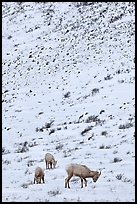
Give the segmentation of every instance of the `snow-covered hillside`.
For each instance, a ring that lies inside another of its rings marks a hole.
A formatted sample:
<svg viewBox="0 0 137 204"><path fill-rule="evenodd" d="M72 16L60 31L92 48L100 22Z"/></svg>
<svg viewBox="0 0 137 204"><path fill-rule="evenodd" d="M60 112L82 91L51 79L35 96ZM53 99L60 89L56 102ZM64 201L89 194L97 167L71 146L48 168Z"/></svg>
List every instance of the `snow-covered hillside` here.
<svg viewBox="0 0 137 204"><path fill-rule="evenodd" d="M11 202L113 202L135 202L135 197L135 2L49 2L45 3L31 2L2 2L2 9L2 201ZM87 187L81 188L80 183L80 178L74 176L70 181L70 189L64 188L64 181L67 176L65 166L70 163L77 163L86 165L93 170L101 170L101 176L95 184L89 177ZM45 184L33 184L35 169L39 165L45 172ZM47 152L52 153L57 161L56 169L46 170L44 158Z"/></svg>

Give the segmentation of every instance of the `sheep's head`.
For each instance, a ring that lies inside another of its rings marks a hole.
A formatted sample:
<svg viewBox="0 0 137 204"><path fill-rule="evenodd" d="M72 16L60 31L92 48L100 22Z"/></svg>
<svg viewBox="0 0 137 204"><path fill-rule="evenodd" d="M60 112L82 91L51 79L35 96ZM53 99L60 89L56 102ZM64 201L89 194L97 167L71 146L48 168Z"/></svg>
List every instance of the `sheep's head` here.
<svg viewBox="0 0 137 204"><path fill-rule="evenodd" d="M100 172L96 171L94 176L93 177L93 181L96 182L100 176L101 174L101 170Z"/></svg>
<svg viewBox="0 0 137 204"><path fill-rule="evenodd" d="M57 163L57 161L54 161L53 163L54 167L54 169Z"/></svg>
<svg viewBox="0 0 137 204"><path fill-rule="evenodd" d="M36 183L39 184L41 183L41 177L37 177L36 179Z"/></svg>

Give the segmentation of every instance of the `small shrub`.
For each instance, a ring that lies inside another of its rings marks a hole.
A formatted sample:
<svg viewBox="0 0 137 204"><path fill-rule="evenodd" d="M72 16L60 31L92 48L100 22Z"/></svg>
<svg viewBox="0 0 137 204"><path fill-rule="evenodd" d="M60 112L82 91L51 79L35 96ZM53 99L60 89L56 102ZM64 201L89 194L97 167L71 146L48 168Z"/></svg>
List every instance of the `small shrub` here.
<svg viewBox="0 0 137 204"><path fill-rule="evenodd" d="M91 130L93 126L90 126L86 128L81 132L81 135L83 135L87 132Z"/></svg>
<svg viewBox="0 0 137 204"><path fill-rule="evenodd" d="M28 188L28 184L26 183L25 183L20 186L23 188Z"/></svg>
<svg viewBox="0 0 137 204"><path fill-rule="evenodd" d="M114 158L113 162L115 162L113 163L119 162L123 160L120 158L116 158L118 157Z"/></svg>
<svg viewBox="0 0 137 204"><path fill-rule="evenodd" d="M88 140L93 139L94 141L94 133L92 133L92 134L88 139Z"/></svg>
<svg viewBox="0 0 137 204"><path fill-rule="evenodd" d="M23 188L28 188L30 184L31 185L34 183L31 181L27 183L24 183L20 186Z"/></svg>
<svg viewBox="0 0 137 204"><path fill-rule="evenodd" d="M57 130L61 130L61 127L57 127Z"/></svg>
<svg viewBox="0 0 137 204"><path fill-rule="evenodd" d="M70 96L70 92L66 92L68 93L64 94L64 98L69 98Z"/></svg>
<svg viewBox="0 0 137 204"><path fill-rule="evenodd" d="M121 19L124 14L120 13L122 14L116 16L112 16L111 20L110 18L110 23L113 23L118 20Z"/></svg>
<svg viewBox="0 0 137 204"><path fill-rule="evenodd" d="M49 133L49 135L55 132L55 129L51 129Z"/></svg>
<svg viewBox="0 0 137 204"><path fill-rule="evenodd" d="M84 141L80 141L79 144L84 144Z"/></svg>
<svg viewBox="0 0 137 204"><path fill-rule="evenodd" d="M101 115L104 111L105 113L105 110L101 110L100 113Z"/></svg>
<svg viewBox="0 0 137 204"><path fill-rule="evenodd" d="M111 145L109 145L104 148L109 149L111 148Z"/></svg>
<svg viewBox="0 0 137 204"><path fill-rule="evenodd" d="M40 128L37 127L36 130L36 132L44 132L44 129L52 128L51 127L54 121L53 119L52 121L44 123L46 124Z"/></svg>
<svg viewBox="0 0 137 204"><path fill-rule="evenodd" d="M85 123L89 123L94 122L97 124L95 125L100 125L104 124L105 120L101 120L97 117L99 116L91 115L93 116L89 116L85 121Z"/></svg>
<svg viewBox="0 0 137 204"><path fill-rule="evenodd" d="M98 148L100 149L104 149L105 147L105 145L103 144Z"/></svg>
<svg viewBox="0 0 137 204"><path fill-rule="evenodd" d="M35 140L34 142L30 142L28 145L29 147L33 147L38 145Z"/></svg>
<svg viewBox="0 0 137 204"><path fill-rule="evenodd" d="M51 191L48 192L48 195L53 196L55 196L61 194L60 190L58 189Z"/></svg>
<svg viewBox="0 0 137 204"><path fill-rule="evenodd" d="M119 125L119 129L124 129L133 127L133 124L131 123L125 123L127 124Z"/></svg>
<svg viewBox="0 0 137 204"><path fill-rule="evenodd" d="M23 153L29 151L28 144L28 142L26 140L24 143L20 143L18 149L14 151L17 153Z"/></svg>
<svg viewBox="0 0 137 204"><path fill-rule="evenodd" d="M44 131L43 128L38 128L37 126L36 131L37 132L43 132Z"/></svg>
<svg viewBox="0 0 137 204"><path fill-rule="evenodd" d="M103 143L99 148L100 149L110 149L111 147L111 145L107 146L106 147Z"/></svg>
<svg viewBox="0 0 137 204"><path fill-rule="evenodd" d="M98 88L94 88L93 90L92 88L92 96L93 96L98 93L99 93L99 89Z"/></svg>
<svg viewBox="0 0 137 204"><path fill-rule="evenodd" d="M8 39L11 39L13 37L10 35L9 34Z"/></svg>
<svg viewBox="0 0 137 204"><path fill-rule="evenodd" d="M112 75L106 75L108 76L104 77L104 80L109 80L113 78L113 77L110 76Z"/></svg>
<svg viewBox="0 0 137 204"><path fill-rule="evenodd" d="M44 112L39 112L38 115L44 114Z"/></svg>
<svg viewBox="0 0 137 204"><path fill-rule="evenodd" d="M89 116L85 121L87 123L96 122L98 120L98 116L92 115L93 116Z"/></svg>
<svg viewBox="0 0 137 204"><path fill-rule="evenodd" d="M10 151L5 149L5 147L2 147L2 155L9 154L10 152Z"/></svg>
<svg viewBox="0 0 137 204"><path fill-rule="evenodd" d="M64 150L63 153L64 153L64 157L67 157L71 156L71 151L68 151Z"/></svg>
<svg viewBox="0 0 137 204"><path fill-rule="evenodd" d="M59 144L56 146L56 150L62 150L63 148L63 144Z"/></svg>
<svg viewBox="0 0 137 204"><path fill-rule="evenodd" d="M108 134L107 131L102 131L101 135L104 136L106 136Z"/></svg>
<svg viewBox="0 0 137 204"><path fill-rule="evenodd" d="M119 180L123 179L122 178L122 174L119 174L115 177Z"/></svg>
<svg viewBox="0 0 137 204"><path fill-rule="evenodd" d="M115 150L114 149L113 154L117 154L118 152L119 151Z"/></svg>
<svg viewBox="0 0 137 204"><path fill-rule="evenodd" d="M33 160L29 160L27 163L27 165L28 167L33 166L35 161Z"/></svg>
<svg viewBox="0 0 137 204"><path fill-rule="evenodd" d="M124 177L123 182L128 182L132 183L132 180L127 178L125 178Z"/></svg>
<svg viewBox="0 0 137 204"><path fill-rule="evenodd" d="M45 123L45 128L50 128L54 121L53 119L52 121Z"/></svg>
<svg viewBox="0 0 137 204"><path fill-rule="evenodd" d="M2 164L7 164L5 165L11 164L11 161L6 160L2 160Z"/></svg>

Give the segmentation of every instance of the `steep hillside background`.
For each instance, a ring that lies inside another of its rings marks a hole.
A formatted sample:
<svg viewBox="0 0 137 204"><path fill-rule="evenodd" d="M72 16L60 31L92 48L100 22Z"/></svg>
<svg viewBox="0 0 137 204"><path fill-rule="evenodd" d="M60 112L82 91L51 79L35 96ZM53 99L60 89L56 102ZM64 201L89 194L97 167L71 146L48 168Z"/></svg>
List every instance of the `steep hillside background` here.
<svg viewBox="0 0 137 204"><path fill-rule="evenodd" d="M135 2L49 2L45 3L35 2L2 2L2 201L11 202L106 202L135 202L135 197ZM64 188L64 180L67 176L65 166L70 163L78 163L87 165L91 170L101 170L101 176L97 182L93 184L92 179L88 178L88 186L81 189L79 177L73 177L70 182L70 189ZM58 162L55 169L49 170L45 168L44 156L48 152L52 153ZM45 174L45 184L33 184L34 172L37 166L41 167Z"/></svg>

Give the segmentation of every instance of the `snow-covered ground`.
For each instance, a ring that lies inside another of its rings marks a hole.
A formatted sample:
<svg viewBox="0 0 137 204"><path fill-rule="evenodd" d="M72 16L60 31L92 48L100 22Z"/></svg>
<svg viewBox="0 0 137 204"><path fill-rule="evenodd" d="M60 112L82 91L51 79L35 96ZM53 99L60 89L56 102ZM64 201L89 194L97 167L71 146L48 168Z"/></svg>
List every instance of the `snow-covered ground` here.
<svg viewBox="0 0 137 204"><path fill-rule="evenodd" d="M135 202L135 197L135 2L127 2L54 2L40 3L34 2L2 2L2 9L2 201L13 202L122 202ZM80 181L79 177L73 177L70 182L70 189L64 188L64 181L67 176L65 166L72 162L86 165L93 170L101 170L101 175L97 182L93 183L91 178L88 179L88 187L80 188ZM52 153L57 161L56 169L46 170L44 156L48 152ZM33 184L34 172L37 166L41 167L45 174L45 184Z"/></svg>

